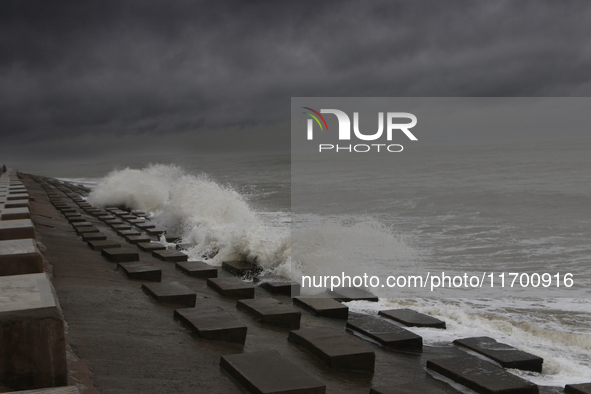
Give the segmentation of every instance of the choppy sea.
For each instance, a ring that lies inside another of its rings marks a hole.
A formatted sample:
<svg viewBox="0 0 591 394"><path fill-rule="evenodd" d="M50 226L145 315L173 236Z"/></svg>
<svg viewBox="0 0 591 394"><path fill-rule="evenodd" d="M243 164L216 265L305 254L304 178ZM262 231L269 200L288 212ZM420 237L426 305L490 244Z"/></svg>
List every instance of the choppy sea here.
<svg viewBox="0 0 591 394"><path fill-rule="evenodd" d="M183 243L194 244L186 252L196 260L210 255L210 263L239 258L252 259L278 274L289 275L294 267L303 272L322 265L338 267L345 258L367 272L385 275L403 266L424 265L459 271L507 271L513 266L529 268L529 272L571 273L579 290L576 297L554 292L552 288L540 289L533 297L508 291L490 299L469 291L451 298L431 297L427 292L411 297L381 295L378 303L352 302L348 305L354 311L371 314L386 308L409 307L447 321L448 330L412 329L423 337L426 346L448 346L452 339L470 336L489 336L545 358L542 374L514 372L538 384L556 386L591 381L591 302L588 297L591 277L591 140L495 144L491 143L426 148L409 155L399 152L396 166L389 167L386 178L376 177L366 191L381 203L367 206L359 198L325 201L320 197L315 210L299 220L297 228L292 228L291 201L292 185L289 153L263 153L181 156L153 156L78 165L49 163L20 170L55 177L91 187L90 201L96 205L122 204L148 212L161 225L183 236ZM347 183L335 186L345 195L356 187L355 178L365 175L352 173ZM303 189L330 177L333 169L323 167ZM292 256L292 245L308 252Z"/></svg>

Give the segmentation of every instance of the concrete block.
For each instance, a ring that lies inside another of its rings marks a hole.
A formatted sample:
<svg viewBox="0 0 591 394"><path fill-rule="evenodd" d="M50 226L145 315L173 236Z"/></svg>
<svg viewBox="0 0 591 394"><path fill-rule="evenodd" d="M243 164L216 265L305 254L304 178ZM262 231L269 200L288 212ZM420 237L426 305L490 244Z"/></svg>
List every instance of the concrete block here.
<svg viewBox="0 0 591 394"><path fill-rule="evenodd" d="M361 317L350 318L346 324L346 329L352 333L361 334L362 337L366 337L389 349L416 351L422 351L422 337L411 332L399 326L374 316L363 316Z"/></svg>
<svg viewBox="0 0 591 394"><path fill-rule="evenodd" d="M86 221L82 222L76 222L71 225L75 228L88 227L93 226L93 223Z"/></svg>
<svg viewBox="0 0 591 394"><path fill-rule="evenodd" d="M186 275L199 278L217 278L218 274L218 269L209 265L204 262L200 261L187 261L183 262L179 262L175 264L175 267Z"/></svg>
<svg viewBox="0 0 591 394"><path fill-rule="evenodd" d="M162 235L165 231L165 230L157 228L147 228L146 227L145 232L150 235L158 236ZM167 238L167 242L174 242L172 241L168 241L168 239Z"/></svg>
<svg viewBox="0 0 591 394"><path fill-rule="evenodd" d="M152 255L157 258L164 261L175 262L187 261L188 257L186 254L173 250L157 250L152 252Z"/></svg>
<svg viewBox="0 0 591 394"><path fill-rule="evenodd" d="M97 233L88 233L82 234L82 240L86 242L91 241L98 241L105 240L107 239L106 235L100 232L95 232Z"/></svg>
<svg viewBox="0 0 591 394"><path fill-rule="evenodd" d="M421 382L415 382L411 383L397 385L376 387L371 387L369 394L414 394L418 393L425 394L443 394L447 393L447 392L439 388L432 386L427 383Z"/></svg>
<svg viewBox="0 0 591 394"><path fill-rule="evenodd" d="M0 276L5 276L36 273L43 273L42 257L40 252L37 247L34 239L28 238L29 239L6 240L0 241Z"/></svg>
<svg viewBox="0 0 591 394"><path fill-rule="evenodd" d="M0 213L0 220L11 220L26 219L30 218L30 213L29 208L25 207L17 208L9 208L5 207Z"/></svg>
<svg viewBox="0 0 591 394"><path fill-rule="evenodd" d="M98 219L106 223L109 221L115 220L119 220L120 223L124 223L115 217L116 216L110 215L104 215L102 216L98 216Z"/></svg>
<svg viewBox="0 0 591 394"><path fill-rule="evenodd" d="M299 283L284 277L276 275L266 275L262 276L255 276L252 282L272 293L277 294L285 295L290 297L299 296L301 287Z"/></svg>
<svg viewBox="0 0 591 394"><path fill-rule="evenodd" d="M427 327L445 329L446 327L445 322L430 316L408 309L394 309L390 310L378 311L379 315L397 322L409 327Z"/></svg>
<svg viewBox="0 0 591 394"><path fill-rule="evenodd" d="M139 253L136 249L126 248L120 247L122 248L103 248L100 253L108 260L112 262L128 262L139 261Z"/></svg>
<svg viewBox="0 0 591 394"><path fill-rule="evenodd" d="M261 394L322 394L326 392L326 386L293 363L284 358L277 351L263 351L221 356L220 366L250 392Z"/></svg>
<svg viewBox="0 0 591 394"><path fill-rule="evenodd" d="M331 368L342 370L352 370L364 372L373 372L375 363L375 354L368 345L333 328L306 328L289 332L288 339L305 348L325 363Z"/></svg>
<svg viewBox="0 0 591 394"><path fill-rule="evenodd" d="M348 307L331 298L311 297L294 297L292 303L309 311L314 315L324 317L336 319L348 319Z"/></svg>
<svg viewBox="0 0 591 394"><path fill-rule="evenodd" d="M333 297L338 300L343 302L358 301L366 301L377 302L379 298L366 290L354 287L342 287L340 288L336 288L332 291L327 292Z"/></svg>
<svg viewBox="0 0 591 394"><path fill-rule="evenodd" d="M12 201L7 201L4 205L5 208L20 208L29 207L29 200L14 200Z"/></svg>
<svg viewBox="0 0 591 394"><path fill-rule="evenodd" d="M141 232L137 230L129 229L127 230L119 229L116 231L118 235L124 237L133 235L138 236L136 235L141 235Z"/></svg>
<svg viewBox="0 0 591 394"><path fill-rule="evenodd" d="M117 242L110 240L99 240L97 241L88 241L87 243L90 248L94 250L98 250L100 251L104 249L113 248L120 248L121 244Z"/></svg>
<svg viewBox="0 0 591 394"><path fill-rule="evenodd" d="M155 224L148 222L145 222L141 223L135 223L136 227L137 227L141 229L155 228Z"/></svg>
<svg viewBox="0 0 591 394"><path fill-rule="evenodd" d="M128 220L136 219L138 218L134 215L128 214L123 214L125 215L120 215L120 218L127 221Z"/></svg>
<svg viewBox="0 0 591 394"><path fill-rule="evenodd" d="M119 263L118 267L122 269L127 278L137 280L150 281L161 282L161 270L156 267L152 265L140 262L128 262L126 263Z"/></svg>
<svg viewBox="0 0 591 394"><path fill-rule="evenodd" d="M185 286L177 282L169 282L165 283L142 284L142 288L144 291L158 302L174 304L190 307L195 307L196 299L196 293L189 289Z"/></svg>
<svg viewBox="0 0 591 394"><path fill-rule="evenodd" d="M427 368L464 386L478 393L494 394L509 393L538 394L539 390L537 385L512 374L498 366L471 355L460 356L430 360L427 361Z"/></svg>
<svg viewBox="0 0 591 394"><path fill-rule="evenodd" d="M207 278L207 286L218 292L221 296L238 299L250 299L254 298L255 291L252 283L245 282L237 278L230 277L228 278Z"/></svg>
<svg viewBox="0 0 591 394"><path fill-rule="evenodd" d="M110 220L105 220L105 223L113 227L113 225L119 225L124 224L122 220L118 219L108 219ZM132 226L125 225L129 227L128 229L132 228L130 227Z"/></svg>
<svg viewBox="0 0 591 394"><path fill-rule="evenodd" d="M75 223L86 222L86 218L85 218L82 216L72 216L74 217L70 217L66 218L68 222L72 223L71 224Z"/></svg>
<svg viewBox="0 0 591 394"><path fill-rule="evenodd" d="M138 248L143 251L146 252L150 252L150 253L157 250L165 250L166 246L156 242L142 242L137 244Z"/></svg>
<svg viewBox="0 0 591 394"><path fill-rule="evenodd" d="M564 393L567 394L591 394L591 381L590 383L576 384L570 384L565 386Z"/></svg>
<svg viewBox="0 0 591 394"><path fill-rule="evenodd" d="M234 275L239 276L243 278L251 278L260 274L263 270L263 268L253 263L245 261L226 261L222 263L222 268L227 271Z"/></svg>
<svg viewBox="0 0 591 394"><path fill-rule="evenodd" d="M237 303L237 308L246 312L253 316L258 322L291 329L298 329L300 326L301 312L300 312L289 305L284 304L272 298L258 298L256 299L251 299L239 300Z"/></svg>
<svg viewBox="0 0 591 394"><path fill-rule="evenodd" d="M21 219L17 220L4 220L0 221L0 240L7 240L29 238L34 238L35 236L33 222L29 219Z"/></svg>
<svg viewBox="0 0 591 394"><path fill-rule="evenodd" d="M150 242L151 238L149 236L143 235L139 234L141 235L130 235L125 237L126 241L131 244L145 243Z"/></svg>
<svg viewBox="0 0 591 394"><path fill-rule="evenodd" d="M534 355L517 349L509 345L497 342L495 339L488 337L473 337L454 340L454 344L468 349L485 356L493 360L506 368L520 369L525 371L542 372L543 358Z"/></svg>
<svg viewBox="0 0 591 394"><path fill-rule="evenodd" d="M85 226L83 227L79 227L75 228L77 234L80 235L88 233L97 233L99 232L98 228L97 228L93 226Z"/></svg>
<svg viewBox="0 0 591 394"><path fill-rule="evenodd" d="M119 234L119 231L133 231L134 234L127 234L130 235L138 235L142 234L138 231L136 230L131 230L131 224L121 223L123 224L112 224L111 227L113 230L117 231L117 234Z"/></svg>
<svg viewBox="0 0 591 394"><path fill-rule="evenodd" d="M0 384L15 390L22 390L46 387L63 386L67 384L67 373L63 316L56 296L50 281L44 273L30 274L0 277L0 317L0 342L2 350L0 354Z"/></svg>
<svg viewBox="0 0 591 394"><path fill-rule="evenodd" d="M13 391L4 394L80 394L80 392L76 386L62 386L64 387L49 388L29 390L19 391Z"/></svg>
<svg viewBox="0 0 591 394"><path fill-rule="evenodd" d="M63 216L67 218L74 217L82 217L82 215L76 210L72 210L72 212L69 212L63 213Z"/></svg>
<svg viewBox="0 0 591 394"><path fill-rule="evenodd" d="M14 194L8 194L6 198L8 200L6 201L18 200L22 200L24 199L29 200L30 198L29 194L25 193L18 193Z"/></svg>
<svg viewBox="0 0 591 394"><path fill-rule="evenodd" d="M167 233L166 235L165 233L165 240L170 243L179 241L181 238L181 237L175 234L171 234ZM162 233L158 234L157 232L154 232L154 229L146 229L146 233L150 234L151 235L156 235L160 236L161 234Z"/></svg>
<svg viewBox="0 0 591 394"><path fill-rule="evenodd" d="M127 220L128 223L136 225L141 224L143 224L145 221L145 219L136 218L136 219Z"/></svg>
<svg viewBox="0 0 591 394"><path fill-rule="evenodd" d="M180 321L198 336L204 339L232 343L243 346L245 342L247 333L247 327L237 319L225 311L218 307L199 307L195 308L174 310L174 318Z"/></svg>

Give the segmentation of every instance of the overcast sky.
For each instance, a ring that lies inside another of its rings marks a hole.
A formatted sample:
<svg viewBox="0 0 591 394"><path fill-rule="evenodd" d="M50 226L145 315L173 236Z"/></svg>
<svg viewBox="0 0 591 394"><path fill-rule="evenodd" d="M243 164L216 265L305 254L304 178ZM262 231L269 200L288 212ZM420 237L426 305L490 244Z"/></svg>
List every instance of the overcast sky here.
<svg viewBox="0 0 591 394"><path fill-rule="evenodd" d="M576 1L274 1L164 1L146 0L96 1L1 0L0 5L0 156L53 159L162 153L237 150L289 149L290 97L301 96L589 96L591 92L591 1Z"/></svg>

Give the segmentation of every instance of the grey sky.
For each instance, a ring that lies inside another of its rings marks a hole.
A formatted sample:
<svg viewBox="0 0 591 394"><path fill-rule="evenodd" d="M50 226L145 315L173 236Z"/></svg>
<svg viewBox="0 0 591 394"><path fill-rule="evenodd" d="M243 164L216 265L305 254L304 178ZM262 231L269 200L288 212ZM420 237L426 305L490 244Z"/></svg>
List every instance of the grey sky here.
<svg viewBox="0 0 591 394"><path fill-rule="evenodd" d="M591 4L587 1L290 1L59 1L1 0L0 5L0 155L56 159L129 154L233 150L289 149L290 98L309 96L588 96L591 92Z"/></svg>

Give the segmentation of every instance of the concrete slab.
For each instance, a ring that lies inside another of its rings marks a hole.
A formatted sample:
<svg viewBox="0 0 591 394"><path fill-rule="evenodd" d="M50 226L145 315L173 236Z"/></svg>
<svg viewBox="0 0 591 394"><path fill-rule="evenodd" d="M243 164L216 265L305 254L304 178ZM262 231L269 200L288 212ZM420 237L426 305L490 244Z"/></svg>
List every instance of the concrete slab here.
<svg viewBox="0 0 591 394"><path fill-rule="evenodd" d="M144 222L142 223L138 223L134 224L137 225L135 226L141 229L155 228L156 227L155 224L148 222Z"/></svg>
<svg viewBox="0 0 591 394"><path fill-rule="evenodd" d="M543 358L534 355L517 349L512 346L498 342L494 339L489 337L473 337L453 340L454 344L468 349L485 356L493 360L506 368L512 368L526 371L541 372L542 370Z"/></svg>
<svg viewBox="0 0 591 394"><path fill-rule="evenodd" d="M245 342L247 333L247 327L237 319L225 311L218 307L197 307L197 308L174 310L174 318L180 321L198 336L204 339L232 343L243 346Z"/></svg>
<svg viewBox="0 0 591 394"><path fill-rule="evenodd" d="M82 217L82 215L79 211L75 210L72 210L72 212L67 212L63 213L63 216L67 218L74 217Z"/></svg>
<svg viewBox="0 0 591 394"><path fill-rule="evenodd" d="M139 253L136 249L126 248L120 247L122 248L103 248L101 251L101 255L111 262L128 262L139 261Z"/></svg>
<svg viewBox="0 0 591 394"><path fill-rule="evenodd" d="M364 372L373 372L375 363L375 354L368 345L342 332L332 328L305 328L300 330L290 331L288 339L305 348L325 363L331 368L343 370L352 370Z"/></svg>
<svg viewBox="0 0 591 394"><path fill-rule="evenodd" d="M25 207L15 208L9 208L5 207L0 213L0 220L11 220L26 219L30 218L30 213L29 208Z"/></svg>
<svg viewBox="0 0 591 394"><path fill-rule="evenodd" d="M85 226L83 227L79 227L75 228L77 234L80 235L87 233L97 233L99 232L98 228L97 228L93 226Z"/></svg>
<svg viewBox="0 0 591 394"><path fill-rule="evenodd" d="M128 214L123 214L125 215L120 215L120 218L124 220L129 220L136 219L138 218L134 215Z"/></svg>
<svg viewBox="0 0 591 394"><path fill-rule="evenodd" d="M17 193L13 194L8 194L6 198L8 200L6 201L17 200L22 200L24 199L29 200L30 198L29 194L25 193Z"/></svg>
<svg viewBox="0 0 591 394"><path fill-rule="evenodd" d="M276 351L263 351L221 356L220 367L247 389L251 392L259 394L322 394L326 392L326 386L294 364L283 357Z"/></svg>
<svg viewBox="0 0 591 394"><path fill-rule="evenodd" d="M170 243L179 241L181 238L181 237L175 234L171 234L167 233L166 235L165 233L165 240ZM154 232L154 229L146 229L146 233L150 234L151 235L160 235L163 233Z"/></svg>
<svg viewBox="0 0 591 394"><path fill-rule="evenodd" d="M301 313L290 305L284 304L272 298L259 298L255 299L251 299L239 300L237 303L237 308L246 312L253 316L259 322L271 325L293 329L298 329L300 326Z"/></svg>
<svg viewBox="0 0 591 394"><path fill-rule="evenodd" d="M188 257L187 255L181 252L174 250L157 250L152 252L152 255L157 258L164 261L172 262L176 262L187 261Z"/></svg>
<svg viewBox="0 0 591 394"><path fill-rule="evenodd" d="M408 309L394 309L390 310L378 311L379 315L397 322L409 327L427 327L445 329L446 327L445 322L430 316Z"/></svg>
<svg viewBox="0 0 591 394"><path fill-rule="evenodd" d="M178 282L168 282L166 283L143 284L142 288L144 291L158 302L174 304L190 307L195 307L196 299L196 293Z"/></svg>
<svg viewBox="0 0 591 394"><path fill-rule="evenodd" d="M105 223L111 226L116 225L125 224L122 220L115 218L116 219L111 219L105 220ZM130 227L131 229L131 226Z"/></svg>
<svg viewBox="0 0 591 394"><path fill-rule="evenodd" d="M139 234L141 235L134 235L126 236L125 238L128 243L133 244L143 243L150 242L151 238L149 236Z"/></svg>
<svg viewBox="0 0 591 394"><path fill-rule="evenodd" d="M175 267L186 275L199 278L217 278L218 274L218 269L204 262L200 261L186 261L184 262L179 262L175 264Z"/></svg>
<svg viewBox="0 0 591 394"><path fill-rule="evenodd" d="M217 291L221 295L225 297L239 299L250 299L254 298L255 291L253 284L248 282L245 282L237 278L231 277L226 278L207 278L207 286Z"/></svg>
<svg viewBox="0 0 591 394"><path fill-rule="evenodd" d="M17 220L4 220L0 221L0 240L7 240L29 238L34 238L35 236L33 222L29 219L21 219Z"/></svg>
<svg viewBox="0 0 591 394"><path fill-rule="evenodd" d="M154 228L146 228L145 231L147 234L152 235L158 236L162 235L165 231L164 229ZM167 242L174 242L172 241L168 241L168 239L167 238Z"/></svg>
<svg viewBox="0 0 591 394"><path fill-rule="evenodd" d="M166 248L167 247L159 243L153 242L141 242L143 243L138 243L137 245L139 249L146 252L150 252L150 253L157 250L165 250Z"/></svg>
<svg viewBox="0 0 591 394"><path fill-rule="evenodd" d="M80 394L80 392L76 386L62 386L64 387L48 388L39 389L20 391L16 391L5 393L6 394Z"/></svg>
<svg viewBox="0 0 591 394"><path fill-rule="evenodd" d="M75 223L86 222L87 219L82 216L74 216L72 217L68 217L67 220L69 222L72 224Z"/></svg>
<svg viewBox="0 0 591 394"><path fill-rule="evenodd" d="M97 233L88 233L82 234L82 240L86 242L91 241L95 241L106 240L107 238L108 237L104 234L100 232L95 232Z"/></svg>
<svg viewBox="0 0 591 394"><path fill-rule="evenodd" d="M222 263L222 268L227 271L234 275L244 278L251 278L260 274L263 270L263 268L253 263L245 261L226 261Z"/></svg>
<svg viewBox="0 0 591 394"><path fill-rule="evenodd" d="M67 384L67 373L63 317L55 292L50 281L44 273L30 274L0 277L0 338L2 350L0 354L0 380L4 386L17 390L22 390L43 387L63 386Z"/></svg>
<svg viewBox="0 0 591 394"><path fill-rule="evenodd" d="M366 301L377 302L379 298L368 291L363 289L354 287L342 287L340 288L336 288L332 291L329 291L330 296L338 300L343 302L358 301Z"/></svg>
<svg viewBox="0 0 591 394"><path fill-rule="evenodd" d="M402 384L389 387L382 387L384 386L370 388L369 394L414 394L418 393L425 394L444 394L448 392L423 382L414 382L412 383Z"/></svg>
<svg viewBox="0 0 591 394"><path fill-rule="evenodd" d="M5 276L25 274L38 273L43 272L42 257L34 239L28 239L6 240L0 241L0 276Z"/></svg>
<svg viewBox="0 0 591 394"><path fill-rule="evenodd" d="M284 277L276 275L266 275L262 276L256 276L252 279L254 284L259 286L272 293L277 294L285 295L290 297L299 296L301 287L299 283Z"/></svg>
<svg viewBox="0 0 591 394"><path fill-rule="evenodd" d="M111 215L104 215L102 216L98 216L98 219L106 223L109 221L116 220L118 220L115 216ZM120 223L123 223L121 220Z"/></svg>
<svg viewBox="0 0 591 394"><path fill-rule="evenodd" d="M127 220L128 223L136 225L141 224L143 224L145 221L145 219L136 218L136 219Z"/></svg>
<svg viewBox="0 0 591 394"><path fill-rule="evenodd" d="M336 319L347 319L349 308L337 301L331 298L311 297L294 297L292 303L309 311L314 315L324 317Z"/></svg>
<svg viewBox="0 0 591 394"><path fill-rule="evenodd" d="M389 349L416 351L422 351L422 337L411 332L399 326L374 316L358 316L349 319L346 324L346 329L351 332L370 339Z"/></svg>
<svg viewBox="0 0 591 394"><path fill-rule="evenodd" d="M100 251L104 249L113 248L120 248L121 244L117 242L110 240L101 240L97 241L88 241L87 243L88 245L91 249Z"/></svg>
<svg viewBox="0 0 591 394"><path fill-rule="evenodd" d="M75 228L77 228L93 226L93 223L86 221L82 222L76 222L71 225Z"/></svg>
<svg viewBox="0 0 591 394"><path fill-rule="evenodd" d="M537 385L510 373L498 366L483 360L475 356L468 355L430 360L427 361L427 368L471 389L477 393L498 394L505 393L538 394L539 390Z"/></svg>
<svg viewBox="0 0 591 394"><path fill-rule="evenodd" d="M132 226L130 224L122 223L120 224L112 224L111 226L114 230L118 231L131 230ZM135 229L134 231L136 231ZM139 235L139 232L138 233Z"/></svg>
<svg viewBox="0 0 591 394"><path fill-rule="evenodd" d="M123 237L130 236L134 235L135 236L141 235L141 232L137 230L130 229L128 230L118 229L117 232L118 235Z"/></svg>
<svg viewBox="0 0 591 394"><path fill-rule="evenodd" d="M129 262L125 263L119 263L118 267L122 269L127 278L137 280L160 282L162 274L161 270L154 266L146 263L140 262Z"/></svg>
<svg viewBox="0 0 591 394"><path fill-rule="evenodd" d="M567 394L591 394L591 381L590 383L576 384L570 384L565 386L564 393Z"/></svg>
<svg viewBox="0 0 591 394"><path fill-rule="evenodd" d="M13 200L11 201L7 201L4 205L5 208L16 208L29 207L29 200Z"/></svg>

